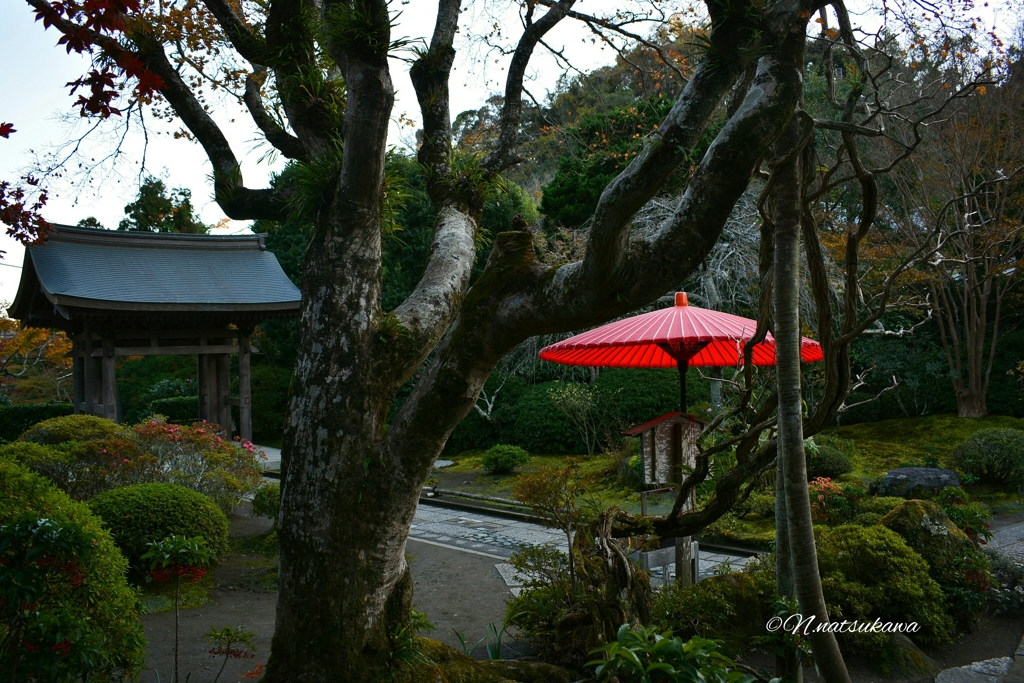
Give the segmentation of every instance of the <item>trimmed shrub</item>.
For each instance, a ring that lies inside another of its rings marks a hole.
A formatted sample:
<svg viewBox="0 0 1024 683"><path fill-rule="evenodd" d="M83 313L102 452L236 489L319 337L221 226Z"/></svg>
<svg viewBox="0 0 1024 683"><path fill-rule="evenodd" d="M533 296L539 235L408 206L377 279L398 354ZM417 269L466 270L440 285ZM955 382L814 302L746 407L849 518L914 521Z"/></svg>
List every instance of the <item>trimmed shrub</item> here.
<svg viewBox="0 0 1024 683"><path fill-rule="evenodd" d="M970 502L969 496L965 490L959 487L946 487L935 497L935 502L939 504L955 525L959 528L973 541L977 543L985 543L991 538L990 523L992 512L985 505Z"/></svg>
<svg viewBox="0 0 1024 683"><path fill-rule="evenodd" d="M856 484L835 482L825 478L817 478L810 482L808 487L810 497L812 518L817 522L832 525L844 524L849 522L857 515L857 504L868 492Z"/></svg>
<svg viewBox="0 0 1024 683"><path fill-rule="evenodd" d="M990 587L989 565L984 553L950 519L939 505L931 501L908 500L879 520L879 524L899 534L913 550L927 560L929 574L946 593L949 611L962 631L970 626L984 607L986 590Z"/></svg>
<svg viewBox="0 0 1024 683"><path fill-rule="evenodd" d="M272 519L276 528L277 520L279 515L281 496L281 486L279 482L272 482L261 486L255 493L252 502L252 516L262 516Z"/></svg>
<svg viewBox="0 0 1024 683"><path fill-rule="evenodd" d="M484 470L492 474L511 474L515 468L529 461L530 457L528 452L517 446L499 444L492 447L485 452L482 457L482 465Z"/></svg>
<svg viewBox="0 0 1024 683"><path fill-rule="evenodd" d="M48 419L33 425L20 436L18 440L47 445L61 444L72 441L80 442L109 439L128 436L130 432L127 428L111 420L91 415L77 414Z"/></svg>
<svg viewBox="0 0 1024 683"><path fill-rule="evenodd" d="M702 637L723 641L723 654L734 656L744 651L754 637L764 635L764 621L757 591L752 577L741 572L707 578L692 586L682 588L673 583L656 592L653 599L652 622L660 630L670 630L685 639L698 635Z"/></svg>
<svg viewBox="0 0 1024 683"><path fill-rule="evenodd" d="M601 431L617 440L625 430L648 421L669 412L679 410L679 394L678 371L674 369L649 369L618 368L602 370L592 386L607 400L606 423ZM688 381L688 395L691 405L708 400L709 394L706 381L695 372L691 372Z"/></svg>
<svg viewBox="0 0 1024 683"><path fill-rule="evenodd" d="M127 583L125 577L127 563L98 519L85 504L75 502L40 476L9 460L0 460L0 525L8 524L27 515L48 519L60 524L75 525L94 539L91 552L80 561L75 569L81 580L79 585L67 585L69 575L58 571L52 572L52 579L61 583L53 587L55 599L41 606L42 610L57 619L66 619L81 623L79 637L87 639L98 648L97 666L90 672L89 681L118 681L136 676L144 661L145 641L139 615L138 595Z"/></svg>
<svg viewBox="0 0 1024 683"><path fill-rule="evenodd" d="M13 460L44 476L75 500L86 500L106 490L145 481L155 459L142 454L136 446L124 436L113 439L78 442L74 441L53 445L42 445L34 442L18 441L0 446L0 457Z"/></svg>
<svg viewBox="0 0 1024 683"><path fill-rule="evenodd" d="M228 550L228 523L226 515L209 497L180 485L161 483L148 483L114 489L101 494L88 502L89 506L104 522L134 570L145 570L144 564L140 559L147 549L146 543L159 541L171 535L202 536L217 558Z"/></svg>
<svg viewBox="0 0 1024 683"><path fill-rule="evenodd" d="M256 491L262 480L260 453L250 444L235 444L217 434L217 426L197 423L190 426L170 424L157 420L150 420L130 428L94 416L74 415L45 421L33 427L23 435L21 440L43 445L45 450L15 447L14 457L50 479L74 498L86 499L115 487L140 483L157 482L180 484L211 497L226 511L239 503L244 495Z"/></svg>
<svg viewBox="0 0 1024 683"><path fill-rule="evenodd" d="M849 458L839 450L827 445L820 445L816 450L807 452L807 472L809 480L820 477L835 479L842 475L853 471L853 465Z"/></svg>
<svg viewBox="0 0 1024 683"><path fill-rule="evenodd" d="M866 496L857 501L856 507L857 513L874 513L883 516L904 503L905 499L895 496Z"/></svg>
<svg viewBox="0 0 1024 683"><path fill-rule="evenodd" d="M853 520L852 523L860 526L873 526L879 523L882 518L878 513L868 512L858 514Z"/></svg>
<svg viewBox="0 0 1024 683"><path fill-rule="evenodd" d="M550 398L550 390L558 386L556 382L547 382L527 387L523 393L507 413L503 413L501 417L505 424L502 433L502 439L508 443L515 444L533 453L566 454L586 454L587 448L577 429L565 414L556 409Z"/></svg>
<svg viewBox="0 0 1024 683"><path fill-rule="evenodd" d="M200 419L199 402L199 396L178 396L154 400L149 405L149 411L151 415L163 415L169 422L180 423L191 423Z"/></svg>
<svg viewBox="0 0 1024 683"><path fill-rule="evenodd" d="M33 425L51 418L70 415L73 413L73 406L69 403L56 403L54 404L5 405L0 405L0 443L13 441Z"/></svg>
<svg viewBox="0 0 1024 683"><path fill-rule="evenodd" d="M897 534L884 526L865 526L845 525L822 530L818 547L818 559L823 589L830 612L836 619L870 621L917 622L921 630L910 637L924 643L949 642L954 627L945 607L945 597L941 588L929 574L929 564ZM870 648L879 644L878 634L852 634L849 639L854 645Z"/></svg>
<svg viewBox="0 0 1024 683"><path fill-rule="evenodd" d="M748 498L737 506L736 511L737 516L744 518L764 518L762 519L774 518L775 514L776 497L773 492L765 492L755 491L750 494Z"/></svg>
<svg viewBox="0 0 1024 683"><path fill-rule="evenodd" d="M977 432L954 450L952 458L956 468L963 473L975 476L981 481L989 484L1019 486L1024 483L1024 431L1012 429L985 429Z"/></svg>
<svg viewBox="0 0 1024 683"><path fill-rule="evenodd" d="M496 426L488 421L475 410L471 410L469 414L462 420L452 433L447 442L445 448L445 453L456 454L471 450L486 449L497 443L499 439L499 432Z"/></svg>
<svg viewBox="0 0 1024 683"><path fill-rule="evenodd" d="M226 440L217 433L217 426L204 423L195 423L190 426L169 424L154 419L133 427L133 438L142 452L155 459L155 466L150 473L149 481L179 484L210 497L226 512L241 502L243 496L256 490L262 482L261 453L251 443L237 444Z"/></svg>

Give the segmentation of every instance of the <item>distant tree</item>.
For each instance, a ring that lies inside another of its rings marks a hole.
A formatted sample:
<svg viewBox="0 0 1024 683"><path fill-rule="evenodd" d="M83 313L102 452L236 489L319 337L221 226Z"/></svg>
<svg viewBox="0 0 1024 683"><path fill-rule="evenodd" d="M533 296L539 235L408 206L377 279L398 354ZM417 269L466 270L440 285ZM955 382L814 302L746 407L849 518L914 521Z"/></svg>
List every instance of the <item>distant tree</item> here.
<svg viewBox="0 0 1024 683"><path fill-rule="evenodd" d="M185 188L179 188L169 191L163 181L151 176L143 181L136 200L125 207L126 217L119 223L118 230L125 231L183 233L194 234L204 234L209 231L209 227L197 219L191 200L191 191Z"/></svg>
<svg viewBox="0 0 1024 683"><path fill-rule="evenodd" d="M99 220L92 216L90 216L79 220L75 227L94 229L106 229Z"/></svg>
<svg viewBox="0 0 1024 683"><path fill-rule="evenodd" d="M896 238L912 249L933 248L936 254L919 271L913 285L936 323L957 399L959 417L985 417L988 413L987 396L998 344L1006 328L1006 299L1019 281L1024 250L1024 117L1024 80L1019 73L998 86L980 90L979 96L958 102L932 130L919 154L893 174L892 201L887 202L887 215L896 229Z"/></svg>
<svg viewBox="0 0 1024 683"><path fill-rule="evenodd" d="M47 399L54 401L70 401L69 393L72 361L68 354L71 349L71 341L61 332L40 328L22 327L18 320L2 317L0 321L0 385L10 385L9 392L27 400Z"/></svg>

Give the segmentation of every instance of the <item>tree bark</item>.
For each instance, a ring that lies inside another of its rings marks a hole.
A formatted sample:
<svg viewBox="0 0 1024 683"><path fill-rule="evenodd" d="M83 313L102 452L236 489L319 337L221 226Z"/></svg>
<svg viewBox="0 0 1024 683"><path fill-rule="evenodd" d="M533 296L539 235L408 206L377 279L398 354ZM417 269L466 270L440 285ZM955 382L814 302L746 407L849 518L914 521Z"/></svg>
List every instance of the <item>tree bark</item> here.
<svg viewBox="0 0 1024 683"><path fill-rule="evenodd" d="M807 484L803 431L800 350L801 335L799 315L800 289L799 235L802 206L802 188L799 156L800 136L799 113L787 128L778 148L792 150L774 170L776 191L774 213L775 234L774 307L778 396L778 440L783 469L786 515L792 560L794 586L802 615L815 617L814 626L827 625L829 621L819 576ZM814 631L813 627L807 636L821 674L827 683L849 683L850 678L834 635L829 632Z"/></svg>

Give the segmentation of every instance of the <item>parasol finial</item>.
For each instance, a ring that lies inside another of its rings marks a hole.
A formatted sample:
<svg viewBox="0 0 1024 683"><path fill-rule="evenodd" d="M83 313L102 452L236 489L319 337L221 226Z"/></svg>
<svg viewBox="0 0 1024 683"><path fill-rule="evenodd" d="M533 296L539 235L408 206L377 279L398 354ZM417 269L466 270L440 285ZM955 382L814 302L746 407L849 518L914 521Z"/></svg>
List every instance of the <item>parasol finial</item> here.
<svg viewBox="0 0 1024 683"><path fill-rule="evenodd" d="M686 292L675 292L675 306L688 306L688 298Z"/></svg>

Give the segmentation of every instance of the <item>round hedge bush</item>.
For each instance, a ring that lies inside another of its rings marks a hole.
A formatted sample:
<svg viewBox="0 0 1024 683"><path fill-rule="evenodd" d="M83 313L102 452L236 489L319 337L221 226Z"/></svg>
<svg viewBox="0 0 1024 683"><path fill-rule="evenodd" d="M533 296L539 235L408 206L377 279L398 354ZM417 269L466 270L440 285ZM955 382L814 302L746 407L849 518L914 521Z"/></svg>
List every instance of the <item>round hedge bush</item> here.
<svg viewBox="0 0 1024 683"><path fill-rule="evenodd" d="M99 656L96 668L90 672L89 680L99 682L134 679L144 662L146 645L139 617L139 603L136 591L129 586L125 578L127 563L100 521L85 504L75 502L45 479L13 461L0 459L0 525L7 524L27 514L46 518L61 524L75 524L94 538L93 550L80 564L81 584L71 588L61 585L57 607L72 618L85 624L85 636L98 645Z"/></svg>
<svg viewBox="0 0 1024 683"><path fill-rule="evenodd" d="M482 457L482 465L484 470L492 474L511 474L517 466L524 464L529 461L531 455L525 450L517 446L499 444L492 447L485 452Z"/></svg>
<svg viewBox="0 0 1024 683"><path fill-rule="evenodd" d="M135 570L145 570L140 558L147 550L146 543L159 541L171 535L202 536L216 557L222 556L228 548L228 522L225 514L212 499L188 488L174 484L150 483L114 489L101 494L89 501L90 508L105 522L117 544Z"/></svg>
<svg viewBox="0 0 1024 683"><path fill-rule="evenodd" d="M955 449L952 456L955 466L959 471L976 477L986 483L1001 485L1008 484L1018 486L1024 483L1024 431L1011 429L985 429L977 432Z"/></svg>
<svg viewBox="0 0 1024 683"><path fill-rule="evenodd" d="M113 421L91 415L79 414L53 418L37 423L22 434L18 440L47 445L54 445L73 441L77 442L112 439L118 437L125 437L129 434L128 429Z"/></svg>
<svg viewBox="0 0 1024 683"><path fill-rule="evenodd" d="M835 479L842 475L853 471L853 466L849 458L838 449L826 444L822 444L815 449L807 449L807 471L809 480L820 477Z"/></svg>

